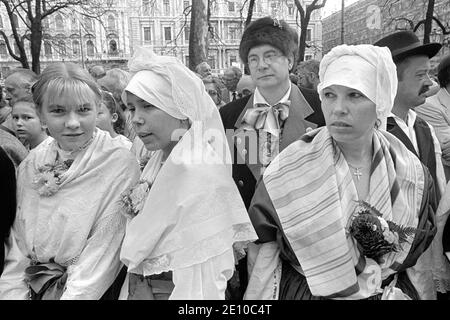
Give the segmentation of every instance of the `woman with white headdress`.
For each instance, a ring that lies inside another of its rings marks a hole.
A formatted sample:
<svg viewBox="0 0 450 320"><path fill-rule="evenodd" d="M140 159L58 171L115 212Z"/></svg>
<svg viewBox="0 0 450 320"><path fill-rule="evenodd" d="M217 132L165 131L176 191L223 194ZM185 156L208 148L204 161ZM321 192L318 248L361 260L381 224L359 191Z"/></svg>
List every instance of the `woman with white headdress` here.
<svg viewBox="0 0 450 320"><path fill-rule="evenodd" d="M436 206L432 179L428 171L412 153L408 151L398 139L385 131L386 118L392 108L397 88L396 69L388 49L366 45L349 46L342 45L332 49L322 60L320 66L320 82L318 89L327 126L311 131L283 151L268 167L252 201L249 214L262 245L257 252L249 251L250 277L245 299L418 299L418 284L408 276L408 271L430 244L436 232L434 213Z"/></svg>
<svg viewBox="0 0 450 320"><path fill-rule="evenodd" d="M149 151L155 151L142 172L140 183L123 195L125 211L130 214L120 258L128 268L127 278L122 288L121 299L224 299L227 282L233 273L237 255L244 253L245 241L256 239L256 235L231 175L231 159L222 123L216 106L207 93L201 80L174 57L157 56L152 51L140 48L129 62L129 69L134 75L121 96L130 111L135 131Z"/></svg>

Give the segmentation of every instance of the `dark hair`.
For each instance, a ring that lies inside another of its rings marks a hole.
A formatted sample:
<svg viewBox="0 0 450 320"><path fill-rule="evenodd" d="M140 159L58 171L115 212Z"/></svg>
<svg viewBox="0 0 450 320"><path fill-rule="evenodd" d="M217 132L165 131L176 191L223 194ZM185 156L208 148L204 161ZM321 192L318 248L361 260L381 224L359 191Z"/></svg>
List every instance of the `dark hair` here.
<svg viewBox="0 0 450 320"><path fill-rule="evenodd" d="M102 90L102 102L107 108L112 116L115 112L116 113L118 117L116 122L114 122L113 127L113 128L117 133L122 134L123 134L125 125L125 121L122 114L120 106L114 97L113 94L107 91Z"/></svg>
<svg viewBox="0 0 450 320"><path fill-rule="evenodd" d="M446 67L441 69L438 73L438 80L441 88L446 88L450 83L450 65Z"/></svg>

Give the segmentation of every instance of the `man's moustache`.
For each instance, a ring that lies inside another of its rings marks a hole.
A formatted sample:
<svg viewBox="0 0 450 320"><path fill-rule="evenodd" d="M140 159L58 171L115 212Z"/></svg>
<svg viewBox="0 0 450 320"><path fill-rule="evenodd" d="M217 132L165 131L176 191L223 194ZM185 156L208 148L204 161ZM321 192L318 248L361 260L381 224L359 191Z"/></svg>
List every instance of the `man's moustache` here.
<svg viewBox="0 0 450 320"><path fill-rule="evenodd" d="M423 86L419 92L419 96L420 95L428 91L430 87L428 86L424 86L424 88Z"/></svg>

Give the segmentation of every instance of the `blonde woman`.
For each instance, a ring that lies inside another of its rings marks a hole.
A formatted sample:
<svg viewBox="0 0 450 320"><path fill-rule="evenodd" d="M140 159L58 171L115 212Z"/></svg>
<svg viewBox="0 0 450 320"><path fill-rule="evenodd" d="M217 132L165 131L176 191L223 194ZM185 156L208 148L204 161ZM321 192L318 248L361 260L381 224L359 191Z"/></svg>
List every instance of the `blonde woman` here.
<svg viewBox="0 0 450 320"><path fill-rule="evenodd" d="M106 132L96 129L96 116L101 97L99 88L86 71L71 63L52 64L44 70L33 87L33 98L39 113L51 136L35 148L21 164L18 170L17 193L18 210L12 230L4 271L0 279L0 299L100 299L113 282L120 269L119 251L125 230L125 219L120 212L119 197L122 192L138 180L139 168L132 154Z"/></svg>

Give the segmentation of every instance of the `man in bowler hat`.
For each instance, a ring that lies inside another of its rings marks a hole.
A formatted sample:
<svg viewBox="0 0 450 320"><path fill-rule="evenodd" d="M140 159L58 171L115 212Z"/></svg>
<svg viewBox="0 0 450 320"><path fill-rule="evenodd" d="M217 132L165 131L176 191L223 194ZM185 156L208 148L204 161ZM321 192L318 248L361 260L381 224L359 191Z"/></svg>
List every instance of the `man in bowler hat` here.
<svg viewBox="0 0 450 320"><path fill-rule="evenodd" d="M318 119L324 118L319 105L313 104L305 98L297 86L291 84L289 76L290 71L295 67L298 53L298 34L285 21L266 17L254 21L245 29L240 43L239 52L240 58L247 67L256 86L255 93L230 103L221 108L220 112L227 135L233 158L232 175L247 208L250 204L254 193L257 180L261 177L264 169L276 155L310 129L317 128ZM241 299L248 282L244 258L239 267L240 285L240 291L237 296L232 294L232 299Z"/></svg>
<svg viewBox="0 0 450 320"><path fill-rule="evenodd" d="M391 115L387 120L387 130L401 140L408 149L418 157L429 170L435 182L435 191L438 203L445 187L445 179L441 156L441 151L438 140L431 125L417 115L414 109L425 102L428 90L433 84L429 76L430 68L430 59L439 52L441 45L437 43L421 44L417 36L411 31L401 31L388 35L373 44L382 47L388 47L391 51L393 60L397 67L398 88ZM436 289L434 284L432 270L433 261L431 246L410 270L409 278L414 282L421 299L436 299Z"/></svg>
<svg viewBox="0 0 450 320"><path fill-rule="evenodd" d="M443 162L446 179L448 182L450 179L450 54L441 59L437 69L438 73L438 79L440 87L438 92L434 95L427 98L426 103L416 108L415 110L419 116L429 123L436 131L436 135L439 140L442 152L442 162Z"/></svg>

